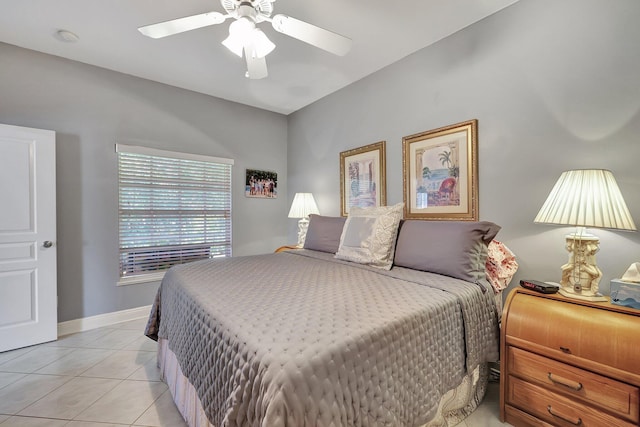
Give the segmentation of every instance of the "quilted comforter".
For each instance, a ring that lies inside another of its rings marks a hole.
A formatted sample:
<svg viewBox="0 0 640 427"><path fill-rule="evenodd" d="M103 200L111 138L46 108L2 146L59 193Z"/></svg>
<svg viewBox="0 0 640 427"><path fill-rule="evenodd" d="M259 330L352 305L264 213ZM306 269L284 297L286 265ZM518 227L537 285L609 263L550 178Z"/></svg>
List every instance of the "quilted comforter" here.
<svg viewBox="0 0 640 427"><path fill-rule="evenodd" d="M145 333L152 338L166 338L185 375L195 388L210 422L216 426L416 426L424 424L435 415L440 397L480 363L497 360L499 337L497 312L489 284L475 284L439 275L396 267L388 271L337 260L330 254L305 250L197 262L172 268L167 272L158 291Z"/></svg>

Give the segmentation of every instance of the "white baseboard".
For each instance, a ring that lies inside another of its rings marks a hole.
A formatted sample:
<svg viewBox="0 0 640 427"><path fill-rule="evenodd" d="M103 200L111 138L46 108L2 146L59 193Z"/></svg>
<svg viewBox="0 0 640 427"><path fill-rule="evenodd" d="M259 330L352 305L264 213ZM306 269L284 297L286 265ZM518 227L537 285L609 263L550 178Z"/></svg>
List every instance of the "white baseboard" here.
<svg viewBox="0 0 640 427"><path fill-rule="evenodd" d="M80 332L111 325L127 321L148 317L151 309L151 305L141 307L103 314L62 322L58 323L58 337L74 333Z"/></svg>

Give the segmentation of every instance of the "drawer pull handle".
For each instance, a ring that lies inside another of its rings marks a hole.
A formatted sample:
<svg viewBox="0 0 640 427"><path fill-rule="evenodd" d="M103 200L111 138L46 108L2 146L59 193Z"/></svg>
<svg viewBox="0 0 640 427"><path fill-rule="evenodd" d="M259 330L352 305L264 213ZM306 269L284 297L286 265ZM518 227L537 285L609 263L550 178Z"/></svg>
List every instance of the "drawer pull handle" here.
<svg viewBox="0 0 640 427"><path fill-rule="evenodd" d="M583 384L579 382L575 383L570 381L563 378L554 378L553 374L550 372L548 372L548 379L555 384L561 385L576 391L578 391L582 390L583 386Z"/></svg>
<svg viewBox="0 0 640 427"><path fill-rule="evenodd" d="M578 426L582 425L582 419L578 417L577 421L575 421L561 415L554 413L550 404L547 408L548 412L554 417L558 418L573 425Z"/></svg>
<svg viewBox="0 0 640 427"><path fill-rule="evenodd" d="M564 347L561 346L560 349L563 353L567 354L571 354L571 352L570 348Z"/></svg>

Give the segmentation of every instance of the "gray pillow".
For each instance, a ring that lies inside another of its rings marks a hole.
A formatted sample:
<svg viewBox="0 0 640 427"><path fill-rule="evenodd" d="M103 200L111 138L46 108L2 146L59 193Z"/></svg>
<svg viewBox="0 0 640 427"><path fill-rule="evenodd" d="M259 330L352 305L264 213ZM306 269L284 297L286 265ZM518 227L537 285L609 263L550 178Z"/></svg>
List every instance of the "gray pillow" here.
<svg viewBox="0 0 640 427"><path fill-rule="evenodd" d="M325 252L334 253L338 251L341 236L346 218L344 217L330 217L313 214L309 216L310 223L308 227L303 249L308 249Z"/></svg>
<svg viewBox="0 0 640 427"><path fill-rule="evenodd" d="M397 241L394 264L398 266L445 275L472 282L478 281L486 278L485 266L486 262L488 245L497 234L501 227L491 222L437 221L405 220L401 225Z"/></svg>

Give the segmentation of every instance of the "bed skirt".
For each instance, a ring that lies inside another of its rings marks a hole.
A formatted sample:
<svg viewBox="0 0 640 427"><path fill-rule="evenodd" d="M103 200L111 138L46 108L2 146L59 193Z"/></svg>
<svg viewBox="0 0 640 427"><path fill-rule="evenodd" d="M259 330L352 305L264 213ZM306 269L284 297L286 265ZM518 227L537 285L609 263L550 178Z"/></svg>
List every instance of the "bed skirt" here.
<svg viewBox="0 0 640 427"><path fill-rule="evenodd" d="M176 405L182 416L190 427L217 427L209 422L194 387L183 374L175 355L169 348L168 340L160 338L158 342L158 365L160 369L162 380L167 384ZM480 365L470 374L464 377L460 385L446 393L440 400L437 414L433 419L422 427L446 427L455 426L475 410L485 395L488 381L488 366Z"/></svg>

